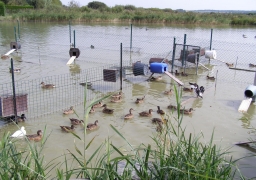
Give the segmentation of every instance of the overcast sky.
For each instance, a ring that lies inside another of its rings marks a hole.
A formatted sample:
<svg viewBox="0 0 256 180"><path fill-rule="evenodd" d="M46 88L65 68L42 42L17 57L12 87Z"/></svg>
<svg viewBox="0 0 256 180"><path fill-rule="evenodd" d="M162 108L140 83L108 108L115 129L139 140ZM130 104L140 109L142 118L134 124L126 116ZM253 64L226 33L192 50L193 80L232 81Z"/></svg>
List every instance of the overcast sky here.
<svg viewBox="0 0 256 180"><path fill-rule="evenodd" d="M105 3L107 6L112 7L116 5L133 5L137 7L150 8L158 8L162 9L167 8L175 9L194 10L203 10L207 9L216 10L256 10L256 0L203 0L95 0ZM79 3L80 6L86 6L88 3L94 1L92 0L74 0ZM61 0L61 1L64 5L68 5L68 2L72 1L70 0Z"/></svg>

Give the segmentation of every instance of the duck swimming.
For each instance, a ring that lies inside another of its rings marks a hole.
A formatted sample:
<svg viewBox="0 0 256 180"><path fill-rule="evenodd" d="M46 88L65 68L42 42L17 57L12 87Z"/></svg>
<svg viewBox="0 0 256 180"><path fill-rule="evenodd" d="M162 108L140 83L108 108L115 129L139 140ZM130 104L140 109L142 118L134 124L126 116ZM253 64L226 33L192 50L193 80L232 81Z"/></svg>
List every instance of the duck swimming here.
<svg viewBox="0 0 256 180"><path fill-rule="evenodd" d="M121 96L117 98L113 98L112 97L111 102L116 103L117 103L122 101Z"/></svg>
<svg viewBox="0 0 256 180"><path fill-rule="evenodd" d="M32 141L36 141L36 142L41 140L42 138L42 132L43 131L39 130L38 129L37 134L30 135L26 135L27 138Z"/></svg>
<svg viewBox="0 0 256 180"><path fill-rule="evenodd" d="M192 92L193 90L193 88L190 88L184 87L183 90L184 91Z"/></svg>
<svg viewBox="0 0 256 180"><path fill-rule="evenodd" d="M175 75L178 76L181 74L177 71L179 70L175 70Z"/></svg>
<svg viewBox="0 0 256 180"><path fill-rule="evenodd" d="M169 95L173 94L172 93L172 89L168 90L170 91L164 91L164 94Z"/></svg>
<svg viewBox="0 0 256 180"><path fill-rule="evenodd" d="M95 110L93 106L92 106L89 112L91 114L95 112Z"/></svg>
<svg viewBox="0 0 256 180"><path fill-rule="evenodd" d="M69 127L70 126L60 126L62 130L66 132L70 132L74 130L74 128L75 128L73 124Z"/></svg>
<svg viewBox="0 0 256 180"><path fill-rule="evenodd" d="M135 102L136 104L143 103L144 102L145 94L144 97L140 98L137 98Z"/></svg>
<svg viewBox="0 0 256 180"><path fill-rule="evenodd" d="M76 125L80 125L84 123L84 121L83 120L79 120L74 118L70 118L71 124Z"/></svg>
<svg viewBox="0 0 256 180"><path fill-rule="evenodd" d="M166 113L164 111L160 109L160 106L157 106L158 110L157 111L158 114L164 115Z"/></svg>
<svg viewBox="0 0 256 180"><path fill-rule="evenodd" d="M45 89L48 89L56 87L54 86L56 85L50 84L46 84L43 82L41 82L41 87Z"/></svg>
<svg viewBox="0 0 256 180"><path fill-rule="evenodd" d="M63 114L68 115L69 114L73 114L74 112L73 106L72 106L68 109L63 111Z"/></svg>
<svg viewBox="0 0 256 180"><path fill-rule="evenodd" d="M19 129L21 130L18 130L11 135L10 137L24 137L26 134L25 127L23 126Z"/></svg>
<svg viewBox="0 0 256 180"><path fill-rule="evenodd" d="M93 123L91 123L87 124L87 128L85 129L89 130L93 130L97 128L98 126L98 120L97 120Z"/></svg>
<svg viewBox="0 0 256 180"><path fill-rule="evenodd" d="M187 76L189 75L183 72L181 72L181 76Z"/></svg>
<svg viewBox="0 0 256 180"><path fill-rule="evenodd" d="M212 76L207 75L207 79L211 80L215 80L215 78L216 77Z"/></svg>
<svg viewBox="0 0 256 180"><path fill-rule="evenodd" d="M122 97L122 92L120 91L119 93L115 94L114 94L110 97L114 98L117 98Z"/></svg>
<svg viewBox="0 0 256 180"><path fill-rule="evenodd" d="M109 114L113 114L114 110L115 109L111 109L107 108L107 105L105 104L101 107L103 107L105 108L101 111L104 113Z"/></svg>
<svg viewBox="0 0 256 180"><path fill-rule="evenodd" d="M150 80L153 81L158 81L162 80L162 76L154 77L152 76Z"/></svg>
<svg viewBox="0 0 256 180"><path fill-rule="evenodd" d="M193 108L188 109L190 110L184 109L180 109L180 112L186 114L192 114Z"/></svg>
<svg viewBox="0 0 256 180"><path fill-rule="evenodd" d="M20 73L21 71L21 69L19 68L13 69L13 72L16 73ZM12 69L10 68L9 67L9 72L12 73Z"/></svg>
<svg viewBox="0 0 256 180"><path fill-rule="evenodd" d="M155 124L160 124L158 123L162 124L167 122L167 121L165 118L164 120L161 118L152 118L152 123Z"/></svg>
<svg viewBox="0 0 256 180"><path fill-rule="evenodd" d="M93 105L93 108L98 108L103 106L103 103L101 101L99 102L98 103Z"/></svg>
<svg viewBox="0 0 256 180"><path fill-rule="evenodd" d="M232 63L227 63L225 64L229 67L233 67L235 65Z"/></svg>
<svg viewBox="0 0 256 180"><path fill-rule="evenodd" d="M131 111L134 109L132 108L130 108L129 113L128 115L127 113L124 117L124 119L132 119L133 117L133 115Z"/></svg>
<svg viewBox="0 0 256 180"><path fill-rule="evenodd" d="M166 108L173 110L177 110L177 106L171 105L170 105Z"/></svg>
<svg viewBox="0 0 256 180"><path fill-rule="evenodd" d="M149 112L145 111L139 113L140 116L148 117L153 115L152 114L153 110L151 109L149 109Z"/></svg>

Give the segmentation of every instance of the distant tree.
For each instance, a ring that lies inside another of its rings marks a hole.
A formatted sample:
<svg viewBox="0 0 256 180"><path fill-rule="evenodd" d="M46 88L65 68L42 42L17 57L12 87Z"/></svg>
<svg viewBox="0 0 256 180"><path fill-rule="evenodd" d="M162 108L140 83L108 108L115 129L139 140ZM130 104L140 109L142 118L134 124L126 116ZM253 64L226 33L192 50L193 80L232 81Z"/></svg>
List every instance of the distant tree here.
<svg viewBox="0 0 256 180"><path fill-rule="evenodd" d="M123 12L124 8L125 7L121 5L117 5L113 7L112 6L111 11L114 13L119 13Z"/></svg>
<svg viewBox="0 0 256 180"><path fill-rule="evenodd" d="M105 3L97 1L92 1L94 2L89 2L87 6L90 8L95 9L100 9L108 7L107 6Z"/></svg>
<svg viewBox="0 0 256 180"><path fill-rule="evenodd" d="M75 8L79 8L80 6L79 2L75 1L76 0L72 0L68 3L68 7Z"/></svg>
<svg viewBox="0 0 256 180"><path fill-rule="evenodd" d="M60 5L61 7L62 3L60 0L52 0L52 4L55 5Z"/></svg>
<svg viewBox="0 0 256 180"><path fill-rule="evenodd" d="M27 0L27 3L37 9L42 8L44 8L45 4L45 1L43 0Z"/></svg>
<svg viewBox="0 0 256 180"><path fill-rule="evenodd" d="M124 8L126 10L136 10L136 7L133 5L125 5Z"/></svg>

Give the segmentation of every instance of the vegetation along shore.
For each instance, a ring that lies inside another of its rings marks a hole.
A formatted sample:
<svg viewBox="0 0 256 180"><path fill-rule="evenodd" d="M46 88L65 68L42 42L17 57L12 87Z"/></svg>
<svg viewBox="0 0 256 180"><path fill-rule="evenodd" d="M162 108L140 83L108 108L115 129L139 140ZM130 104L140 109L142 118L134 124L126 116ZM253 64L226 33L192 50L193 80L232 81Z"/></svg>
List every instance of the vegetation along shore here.
<svg viewBox="0 0 256 180"><path fill-rule="evenodd" d="M123 22L146 23L155 23L178 24L192 24L203 25L207 24L218 25L256 25L256 15L255 11L242 13L240 12L211 12L187 11L181 9L177 10L173 10L170 8L163 9L153 8L148 8L136 7L132 5L117 5L113 7L109 7L104 3L97 1L90 2L85 6L80 6L77 2L73 0L69 2L68 6L64 6L59 0L46 1L42 0L30 1L23 0L19 1L3 0L0 3L0 21L9 21L18 19L22 21L36 21L40 22L55 21L65 21L70 20L80 22Z"/></svg>

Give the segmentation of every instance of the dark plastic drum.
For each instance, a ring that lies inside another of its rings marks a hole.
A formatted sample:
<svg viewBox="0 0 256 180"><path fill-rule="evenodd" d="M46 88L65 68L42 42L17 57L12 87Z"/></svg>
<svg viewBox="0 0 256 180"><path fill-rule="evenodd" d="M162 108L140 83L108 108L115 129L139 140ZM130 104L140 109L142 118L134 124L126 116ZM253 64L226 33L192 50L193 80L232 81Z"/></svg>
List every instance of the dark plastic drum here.
<svg viewBox="0 0 256 180"><path fill-rule="evenodd" d="M147 65L140 62L136 62L133 67L133 72L134 76L145 75L149 74L148 73L148 71L149 69Z"/></svg>
<svg viewBox="0 0 256 180"><path fill-rule="evenodd" d="M78 58L80 54L80 50L77 48L70 48L69 53L70 57L75 56L77 57L75 58Z"/></svg>
<svg viewBox="0 0 256 180"><path fill-rule="evenodd" d="M10 45L10 49L17 49L15 50L21 49L21 44L18 42L11 42Z"/></svg>

